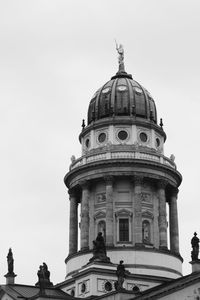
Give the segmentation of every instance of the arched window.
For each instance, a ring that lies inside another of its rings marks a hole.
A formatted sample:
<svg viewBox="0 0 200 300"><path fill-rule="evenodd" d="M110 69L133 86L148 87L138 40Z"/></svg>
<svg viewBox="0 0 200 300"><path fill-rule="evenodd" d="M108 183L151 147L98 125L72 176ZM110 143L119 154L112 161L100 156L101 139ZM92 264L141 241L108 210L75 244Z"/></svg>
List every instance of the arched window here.
<svg viewBox="0 0 200 300"><path fill-rule="evenodd" d="M99 220L98 227L98 232L102 232L102 234L105 241L106 239L106 225L105 221L101 220L100 222Z"/></svg>
<svg viewBox="0 0 200 300"><path fill-rule="evenodd" d="M143 243L149 244L150 242L151 244L151 232L150 225L149 221L145 220L142 223L142 237Z"/></svg>

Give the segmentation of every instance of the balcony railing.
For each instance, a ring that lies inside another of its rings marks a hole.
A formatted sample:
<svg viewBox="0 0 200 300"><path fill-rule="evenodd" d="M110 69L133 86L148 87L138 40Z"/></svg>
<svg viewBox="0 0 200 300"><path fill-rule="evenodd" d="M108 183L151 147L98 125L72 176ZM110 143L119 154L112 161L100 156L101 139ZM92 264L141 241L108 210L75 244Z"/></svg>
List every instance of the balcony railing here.
<svg viewBox="0 0 200 300"><path fill-rule="evenodd" d="M72 170L76 168L93 162L106 160L115 159L124 159L143 160L152 161L157 162L161 164L166 165L171 168L176 169L176 167L175 162L161 154L155 153L147 153L140 151L103 151L99 153L96 153L86 154L79 158L73 161L70 166L70 170Z"/></svg>

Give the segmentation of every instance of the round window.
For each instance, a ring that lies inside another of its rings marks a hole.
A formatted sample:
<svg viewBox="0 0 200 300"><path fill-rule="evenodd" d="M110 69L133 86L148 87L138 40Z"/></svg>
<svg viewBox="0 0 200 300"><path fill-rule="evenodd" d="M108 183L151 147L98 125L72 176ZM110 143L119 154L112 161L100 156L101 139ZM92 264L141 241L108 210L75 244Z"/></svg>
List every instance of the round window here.
<svg viewBox="0 0 200 300"><path fill-rule="evenodd" d="M156 147L158 148L160 145L160 139L158 138L156 138Z"/></svg>
<svg viewBox="0 0 200 300"><path fill-rule="evenodd" d="M107 281L105 284L105 290L107 291L111 291L112 290L112 286L111 282Z"/></svg>
<svg viewBox="0 0 200 300"><path fill-rule="evenodd" d="M138 286L135 286L132 288L133 292L139 292L140 290Z"/></svg>
<svg viewBox="0 0 200 300"><path fill-rule="evenodd" d="M101 143L103 143L106 139L106 134L104 133L100 133L98 137L98 141Z"/></svg>
<svg viewBox="0 0 200 300"><path fill-rule="evenodd" d="M128 136L128 135L127 131L123 130L122 130L118 132L118 138L121 140L126 140Z"/></svg>
<svg viewBox="0 0 200 300"><path fill-rule="evenodd" d="M90 145L90 141L88 137L85 142L85 145L88 149Z"/></svg>
<svg viewBox="0 0 200 300"><path fill-rule="evenodd" d="M141 132L139 136L141 141L143 142L147 142L147 140L148 138L146 133L142 132Z"/></svg>
<svg viewBox="0 0 200 300"><path fill-rule="evenodd" d="M81 291L83 294L86 290L86 284L84 283L82 283L81 287Z"/></svg>

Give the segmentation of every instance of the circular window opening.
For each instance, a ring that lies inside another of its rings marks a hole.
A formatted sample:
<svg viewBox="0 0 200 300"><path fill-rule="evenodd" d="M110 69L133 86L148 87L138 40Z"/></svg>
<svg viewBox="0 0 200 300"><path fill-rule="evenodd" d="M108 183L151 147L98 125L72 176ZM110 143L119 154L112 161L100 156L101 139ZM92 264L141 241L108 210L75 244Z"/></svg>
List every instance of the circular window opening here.
<svg viewBox="0 0 200 300"><path fill-rule="evenodd" d="M126 140L128 136L128 133L124 130L122 130L118 132L118 138L121 140Z"/></svg>
<svg viewBox="0 0 200 300"><path fill-rule="evenodd" d="M105 290L107 291L111 291L112 289L112 285L108 280L105 284Z"/></svg>
<svg viewBox="0 0 200 300"><path fill-rule="evenodd" d="M135 286L132 288L133 292L137 292L136 293L140 291L139 287Z"/></svg>
<svg viewBox="0 0 200 300"><path fill-rule="evenodd" d="M147 140L148 138L146 133L142 132L142 134L141 132L139 136L141 141L143 142L147 142Z"/></svg>
<svg viewBox="0 0 200 300"><path fill-rule="evenodd" d="M85 142L86 147L89 148L90 144L90 141L88 137Z"/></svg>
<svg viewBox="0 0 200 300"><path fill-rule="evenodd" d="M156 138L156 147L159 147L160 145L160 139L158 138Z"/></svg>
<svg viewBox="0 0 200 300"><path fill-rule="evenodd" d="M81 291L83 294L86 290L86 284L84 283L82 283L81 287Z"/></svg>
<svg viewBox="0 0 200 300"><path fill-rule="evenodd" d="M106 134L104 133L100 133L98 137L98 141L101 143L103 143L106 139Z"/></svg>

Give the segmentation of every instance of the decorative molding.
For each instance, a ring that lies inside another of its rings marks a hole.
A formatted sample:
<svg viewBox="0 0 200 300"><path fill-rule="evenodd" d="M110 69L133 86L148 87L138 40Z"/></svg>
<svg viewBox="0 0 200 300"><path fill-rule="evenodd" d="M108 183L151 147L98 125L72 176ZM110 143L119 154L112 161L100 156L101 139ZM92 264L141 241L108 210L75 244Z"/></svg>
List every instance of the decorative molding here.
<svg viewBox="0 0 200 300"><path fill-rule="evenodd" d="M94 216L94 220L101 219L105 219L106 217L106 213L104 211L101 211L97 212Z"/></svg>
<svg viewBox="0 0 200 300"><path fill-rule="evenodd" d="M143 212L142 213L142 217L144 218L153 220L154 219L154 215L150 212L149 211L145 211Z"/></svg>
<svg viewBox="0 0 200 300"><path fill-rule="evenodd" d="M131 211L124 209L122 209L116 212L115 213L116 218L120 217L121 216L127 216L132 217L132 215L133 215Z"/></svg>

